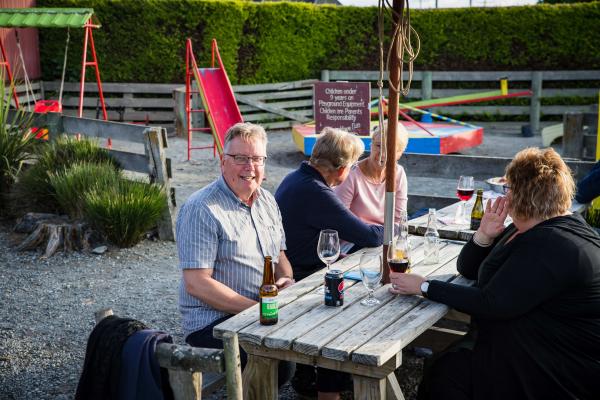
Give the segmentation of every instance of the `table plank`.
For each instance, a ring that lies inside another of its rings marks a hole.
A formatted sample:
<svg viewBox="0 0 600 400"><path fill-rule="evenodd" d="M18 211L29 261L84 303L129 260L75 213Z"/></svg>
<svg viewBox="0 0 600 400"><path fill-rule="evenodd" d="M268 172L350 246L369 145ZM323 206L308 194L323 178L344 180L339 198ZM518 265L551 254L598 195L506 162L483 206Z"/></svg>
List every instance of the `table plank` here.
<svg viewBox="0 0 600 400"><path fill-rule="evenodd" d="M279 319L276 325L261 325L259 320L255 320L253 323L239 331L239 340L256 344L261 344L266 336L271 334L276 331L279 332L284 328L289 330L288 325L295 324L298 318L303 316L320 307L325 307L329 309L339 309L342 307L332 307L324 306L324 294L317 292L318 288L307 294L298 298L292 303L293 307L289 304L279 309ZM357 281L345 280L345 284L348 290L352 292L357 283Z"/></svg>
<svg viewBox="0 0 600 400"><path fill-rule="evenodd" d="M268 335L264 339L264 345L270 348L287 349L291 347L294 339L303 334L310 331L332 317L339 314L351 305L363 298L368 292L364 285L360 281L355 285L345 291L344 298L344 307L336 307L326 306L323 302L322 295L319 297L319 306L308 312L303 314L283 328L276 331Z"/></svg>
<svg viewBox="0 0 600 400"><path fill-rule="evenodd" d="M361 320L348 329L342 329L343 333L339 334L322 347L321 354L326 357L338 360L349 360L354 350L368 343L382 331L419 305L424 300L419 296L396 296L388 292L384 296L393 298L378 308L361 306ZM431 276L432 279L439 279L448 280L453 278L456 270L456 255L460 246L449 246L455 251L442 266L438 265L427 266L423 265L415 267L415 273L422 273L427 276L435 272L437 276Z"/></svg>
<svg viewBox="0 0 600 400"><path fill-rule="evenodd" d="M323 268L308 277L281 291L278 296L278 301L279 307L283 307L306 294L312 291L323 284L323 278L327 268ZM224 332L238 332L242 329L258 320L259 316L259 305L257 304L239 313L233 317L216 326L213 331L214 338L222 338ZM345 271L357 266L360 261L360 253L354 253L332 264L332 268L338 269Z"/></svg>
<svg viewBox="0 0 600 400"><path fill-rule="evenodd" d="M438 303L430 300L424 299L415 309L385 328L385 329L353 352L351 360L357 363L376 366L381 365L388 359L400 351L404 347L445 315L449 308L444 304ZM468 285L473 282L463 277L459 276L451 282L462 285Z"/></svg>
<svg viewBox="0 0 600 400"><path fill-rule="evenodd" d="M407 312L419 302L414 298L403 296L399 297L389 293L389 285L378 288L375 292L375 296L383 303L373 307L366 307L356 302L341 314L319 324L303 335L298 336L293 345L293 350L309 354L317 354L321 351L324 356L339 360L347 359L352 349L358 347L367 341L372 336L399 317L401 312ZM441 263L430 265L422 264L422 257L413 268L414 272L424 275L428 275L436 271L445 264L451 263L450 269L456 271L456 257L463 245L443 241L444 246L440 251L440 257Z"/></svg>

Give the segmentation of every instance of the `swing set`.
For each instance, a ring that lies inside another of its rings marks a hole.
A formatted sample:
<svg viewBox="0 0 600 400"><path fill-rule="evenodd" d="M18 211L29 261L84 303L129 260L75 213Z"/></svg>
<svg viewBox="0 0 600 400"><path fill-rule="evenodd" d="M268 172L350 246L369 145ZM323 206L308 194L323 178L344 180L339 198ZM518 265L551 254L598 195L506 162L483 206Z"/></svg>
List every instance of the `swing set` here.
<svg viewBox="0 0 600 400"><path fill-rule="evenodd" d="M94 67L100 103L104 120L108 120L93 37L92 30L101 26L95 17L93 9L89 8L6 8L0 10L0 28L67 28L67 36L63 61L63 66L58 100L37 100L26 70L18 33L18 29L15 29L15 37L20 60L23 67L24 79L29 109L29 101L33 98L34 106L34 112L62 112L62 97L64 85L70 34L70 28L84 28L84 38L78 110L78 117L83 117L83 103L86 71L87 67ZM0 62L0 67L5 71L11 86L15 107L20 108L19 100L16 90L10 63L7 57L4 45L0 38L0 50L2 58ZM88 44L91 51L91 61L87 58Z"/></svg>

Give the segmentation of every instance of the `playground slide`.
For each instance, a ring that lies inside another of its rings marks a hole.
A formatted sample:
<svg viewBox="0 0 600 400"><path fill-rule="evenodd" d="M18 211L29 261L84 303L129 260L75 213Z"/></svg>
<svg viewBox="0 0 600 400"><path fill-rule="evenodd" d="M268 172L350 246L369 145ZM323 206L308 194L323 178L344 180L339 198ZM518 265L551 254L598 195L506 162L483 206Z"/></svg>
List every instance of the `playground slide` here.
<svg viewBox="0 0 600 400"><path fill-rule="evenodd" d="M223 145L226 132L230 127L239 122L243 122L243 119L234 96L233 90L225 70L221 63L220 56L218 56L219 68L198 68L198 74L194 74L201 89L200 91L205 110L213 133L219 154L223 154Z"/></svg>

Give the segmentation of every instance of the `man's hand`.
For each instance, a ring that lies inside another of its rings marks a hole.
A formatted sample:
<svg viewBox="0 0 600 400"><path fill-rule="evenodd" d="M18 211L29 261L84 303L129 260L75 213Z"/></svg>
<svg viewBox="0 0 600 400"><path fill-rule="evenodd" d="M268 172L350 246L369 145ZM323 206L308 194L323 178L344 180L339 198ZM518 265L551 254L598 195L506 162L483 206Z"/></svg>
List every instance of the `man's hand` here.
<svg viewBox="0 0 600 400"><path fill-rule="evenodd" d="M275 284L278 288L280 290L284 289L294 284L295 282L296 281L292 278L286 277L280 277L275 283Z"/></svg>
<svg viewBox="0 0 600 400"><path fill-rule="evenodd" d="M410 295L421 295L421 285L426 279L420 275L408 273L397 273L390 271L390 280L392 284L391 288L389 289L391 293L395 294Z"/></svg>
<svg viewBox="0 0 600 400"><path fill-rule="evenodd" d="M276 265L275 272L275 277L276 281L275 284L280 290L288 287L295 283L295 280L291 277L293 277L293 271L290 263L284 251L280 251L279 261Z"/></svg>

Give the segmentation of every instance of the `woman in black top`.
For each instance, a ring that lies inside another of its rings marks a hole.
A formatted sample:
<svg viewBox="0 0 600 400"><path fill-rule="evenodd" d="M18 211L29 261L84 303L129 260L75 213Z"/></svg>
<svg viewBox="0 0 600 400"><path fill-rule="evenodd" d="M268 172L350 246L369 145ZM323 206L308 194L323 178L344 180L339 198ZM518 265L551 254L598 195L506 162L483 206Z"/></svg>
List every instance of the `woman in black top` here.
<svg viewBox="0 0 600 400"><path fill-rule="evenodd" d="M580 215L574 215L569 212L575 186L569 169L554 150L531 148L517 154L506 170L507 196L488 203L480 228L465 246L458 259L458 271L466 277L477 281L472 288L439 281L428 281L415 274L391 274L392 292L402 294L420 294L471 315L475 326L472 345L446 352L433 365L420 389L420 397L432 399L600 399L600 236L588 226ZM509 213L514 223L504 229L504 222Z"/></svg>

